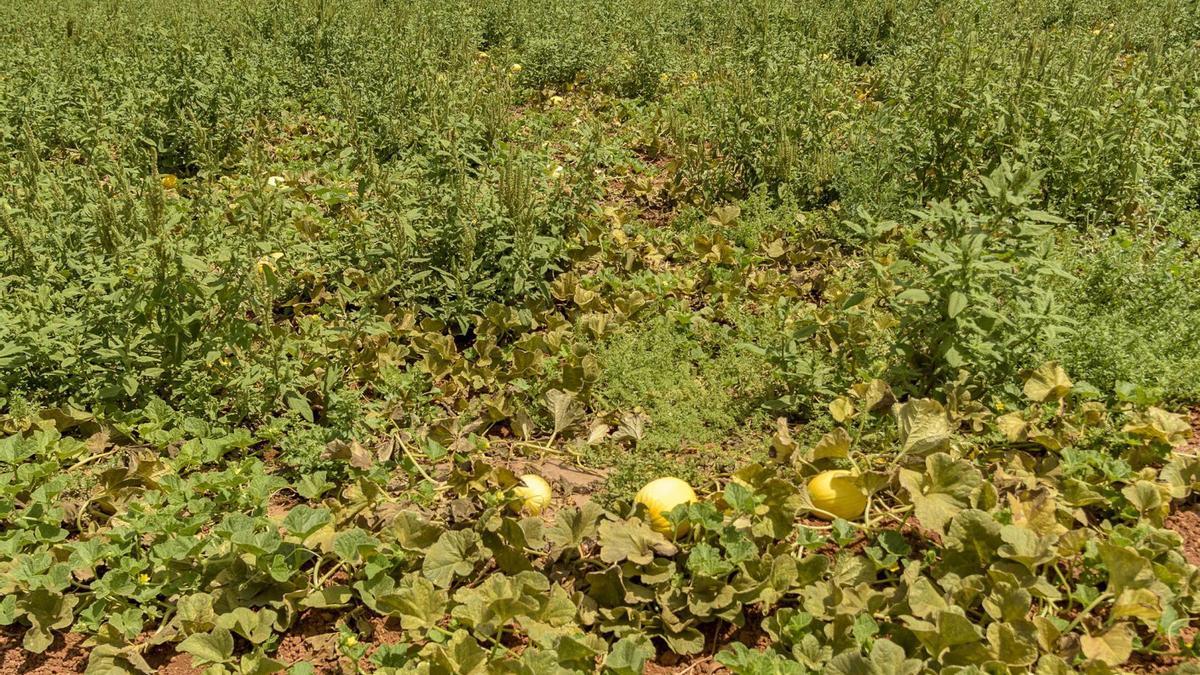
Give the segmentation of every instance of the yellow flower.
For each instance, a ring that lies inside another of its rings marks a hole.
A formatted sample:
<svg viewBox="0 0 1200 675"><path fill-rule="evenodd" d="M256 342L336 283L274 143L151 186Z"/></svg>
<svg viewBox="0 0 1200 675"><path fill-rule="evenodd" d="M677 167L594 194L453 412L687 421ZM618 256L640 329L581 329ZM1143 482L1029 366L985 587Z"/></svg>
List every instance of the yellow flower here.
<svg viewBox="0 0 1200 675"><path fill-rule="evenodd" d="M138 583L143 586L149 582L150 578L148 574L143 573L138 575Z"/></svg>
<svg viewBox="0 0 1200 675"><path fill-rule="evenodd" d="M351 635L345 639L345 643L347 647L353 647L357 645L358 641L355 636Z"/></svg>
<svg viewBox="0 0 1200 675"><path fill-rule="evenodd" d="M559 95L555 95L550 97L549 101L551 105L558 106L563 104L565 99Z"/></svg>
<svg viewBox="0 0 1200 675"><path fill-rule="evenodd" d="M160 177L161 184L164 189L171 190L177 188L178 180L175 174L165 174Z"/></svg>
<svg viewBox="0 0 1200 675"><path fill-rule="evenodd" d="M259 258L256 263L256 270L261 276L267 268L271 269L272 271L276 270L276 262L283 256L283 252L275 252Z"/></svg>
<svg viewBox="0 0 1200 675"><path fill-rule="evenodd" d="M669 81L670 77L669 73L664 72L660 74L659 79L661 83L665 84Z"/></svg>
<svg viewBox="0 0 1200 675"><path fill-rule="evenodd" d="M520 63L515 63L510 66L510 72L514 73L520 73L523 68Z"/></svg>

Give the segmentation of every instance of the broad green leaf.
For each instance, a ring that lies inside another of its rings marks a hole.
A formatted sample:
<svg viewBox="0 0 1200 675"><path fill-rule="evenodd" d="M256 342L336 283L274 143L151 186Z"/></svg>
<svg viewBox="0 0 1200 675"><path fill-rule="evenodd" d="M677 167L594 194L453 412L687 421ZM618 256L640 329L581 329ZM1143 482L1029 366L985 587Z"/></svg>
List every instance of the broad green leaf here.
<svg viewBox="0 0 1200 675"><path fill-rule="evenodd" d="M233 637L229 630L222 628L216 628L208 633L199 633L190 636L177 645L177 649L190 654L199 661L199 665L228 663L233 657L234 645Z"/></svg>
<svg viewBox="0 0 1200 675"><path fill-rule="evenodd" d="M1057 362L1049 362L1027 374L1024 386L1024 394L1033 401L1041 402L1054 401L1065 398L1072 388L1072 383L1065 371Z"/></svg>
<svg viewBox="0 0 1200 675"><path fill-rule="evenodd" d="M941 450L947 447L951 439L950 423L942 404L932 399L917 399L893 406L893 413L900 431L902 444L901 451L905 453L925 454Z"/></svg>
<svg viewBox="0 0 1200 675"><path fill-rule="evenodd" d="M555 515L554 523L545 529L546 539L557 549L574 549L583 544L585 540L596 537L598 523L603 514L603 509L593 501L588 501L580 507L559 510Z"/></svg>
<svg viewBox="0 0 1200 675"><path fill-rule="evenodd" d="M445 531L429 550L422 564L422 572L437 588L448 588L456 577L463 577L470 574L482 557L479 548L479 535L469 530Z"/></svg>
<svg viewBox="0 0 1200 675"><path fill-rule="evenodd" d="M907 492L917 518L924 527L942 534L946 525L958 512L970 505L970 496L983 482L981 473L967 460L954 460L946 453L936 453L926 458L926 472L922 474L912 470L902 469L899 474L899 483Z"/></svg>
<svg viewBox="0 0 1200 675"><path fill-rule="evenodd" d="M1192 434L1192 427L1183 416L1160 409L1152 406L1143 412L1136 413L1133 419L1122 428L1123 432L1131 434L1173 446L1186 442Z"/></svg>
<svg viewBox="0 0 1200 675"><path fill-rule="evenodd" d="M851 442L850 434L841 426L832 431L824 434L812 450L812 459L833 458L843 458L847 457Z"/></svg>
<svg viewBox="0 0 1200 675"><path fill-rule="evenodd" d="M672 556L678 549L661 534L655 531L639 519L635 518L622 521L604 521L598 528L600 547L600 557L602 561L609 564L622 562L626 560L638 564L649 564L655 555Z"/></svg>
<svg viewBox="0 0 1200 675"><path fill-rule="evenodd" d="M554 425L553 433L557 436L571 428L582 419L584 412L583 406L578 402L574 393L553 389L546 392L545 396L547 407L551 414Z"/></svg>
<svg viewBox="0 0 1200 675"><path fill-rule="evenodd" d="M303 505L297 505L290 510L283 520L282 524L287 531L303 540L318 529L333 520L330 512L326 507L314 508Z"/></svg>
<svg viewBox="0 0 1200 675"><path fill-rule="evenodd" d="M723 558L719 549L704 542L699 542L691 550L688 555L686 566L694 575L707 577L715 579L723 578L733 571L734 566Z"/></svg>
<svg viewBox="0 0 1200 675"><path fill-rule="evenodd" d="M1108 574L1108 590L1112 593L1119 594L1128 589L1147 588L1156 580L1149 561L1133 548L1120 546L1107 542L1097 543L1097 550Z"/></svg>
<svg viewBox="0 0 1200 675"><path fill-rule="evenodd" d="M1127 623L1118 623L1102 634L1096 635L1083 635L1080 639L1080 646L1085 657L1112 666L1118 666L1126 662L1132 654L1134 632Z"/></svg>
<svg viewBox="0 0 1200 675"><path fill-rule="evenodd" d="M1038 650L1035 641L1032 636L1023 634L1010 623L993 622L987 626L987 639L992 652L997 660L1011 667L1025 667L1033 664L1038 659Z"/></svg>
<svg viewBox="0 0 1200 675"><path fill-rule="evenodd" d="M348 586L337 585L310 592L300 603L301 606L311 608L330 608L343 606L349 603L353 598L353 592Z"/></svg>
<svg viewBox="0 0 1200 675"><path fill-rule="evenodd" d="M421 631L432 629L440 623L448 611L448 597L446 591L436 588L430 580L420 576L413 574L405 577L395 592L391 610L389 613L400 618L402 628L406 630Z"/></svg>
<svg viewBox="0 0 1200 675"><path fill-rule="evenodd" d="M461 629L454 632L449 641L444 644L431 643L421 653L431 665L431 672L440 673L453 673L457 675L472 675L488 673L488 652L466 631Z"/></svg>
<svg viewBox="0 0 1200 675"><path fill-rule="evenodd" d="M1111 609L1110 616L1112 620L1127 618L1135 618L1140 620L1150 629L1155 628L1163 614L1158 595L1148 588L1125 589L1116 599Z"/></svg>
<svg viewBox="0 0 1200 675"><path fill-rule="evenodd" d="M750 515L754 513L756 505L753 490L740 483L731 481L727 484L723 495L726 502L738 513L746 515Z"/></svg>
<svg viewBox="0 0 1200 675"><path fill-rule="evenodd" d="M618 675L641 675L646 663L655 656L656 650L647 636L635 634L623 637L615 642L604 661L605 668Z"/></svg>
<svg viewBox="0 0 1200 675"><path fill-rule="evenodd" d="M947 316L952 319L958 316L967 306L968 300L966 295L959 291L952 291L949 297L947 307Z"/></svg>
<svg viewBox="0 0 1200 675"><path fill-rule="evenodd" d="M361 528L355 527L335 534L332 546L335 553L344 561L350 563L355 563L360 561L379 547L379 541Z"/></svg>

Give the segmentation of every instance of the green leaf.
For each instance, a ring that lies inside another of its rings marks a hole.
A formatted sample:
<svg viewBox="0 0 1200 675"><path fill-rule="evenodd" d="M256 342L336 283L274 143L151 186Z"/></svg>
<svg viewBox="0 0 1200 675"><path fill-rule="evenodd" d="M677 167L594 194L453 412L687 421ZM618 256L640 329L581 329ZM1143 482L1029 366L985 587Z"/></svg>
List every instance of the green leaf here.
<svg viewBox="0 0 1200 675"><path fill-rule="evenodd" d="M344 562L353 563L361 561L379 546L379 541L364 530L356 527L340 532L334 537L332 545L333 550Z"/></svg>
<svg viewBox="0 0 1200 675"><path fill-rule="evenodd" d="M916 288L909 288L899 293L895 296L896 300L903 302L908 302L922 304L930 302L930 296L926 291Z"/></svg>
<svg viewBox="0 0 1200 675"><path fill-rule="evenodd" d="M292 508L285 517L282 522L283 527L290 533L298 537L302 540L314 532L332 521L331 512L326 507L312 508L302 504Z"/></svg>
<svg viewBox="0 0 1200 675"><path fill-rule="evenodd" d="M1147 588L1138 588L1134 589L1126 589L1118 596L1111 609L1110 619L1135 618L1141 620L1148 628L1152 629L1156 627L1163 615L1160 599L1153 591Z"/></svg>
<svg viewBox="0 0 1200 675"><path fill-rule="evenodd" d="M966 295L959 291L952 291L949 297L947 307L947 316L952 319L958 316L967 306L968 300Z"/></svg>
<svg viewBox="0 0 1200 675"><path fill-rule="evenodd" d="M576 394L555 389L550 389L545 395L547 407L551 413L554 424L553 434L557 436L561 435L580 421L584 413L583 407L577 400Z"/></svg>
<svg viewBox="0 0 1200 675"><path fill-rule="evenodd" d="M591 500L580 507L560 510L556 513L554 522L545 530L545 535L550 544L559 550L574 549L583 544L585 540L596 537L598 523L603 514L603 508Z"/></svg>
<svg viewBox="0 0 1200 675"><path fill-rule="evenodd" d="M1112 666L1118 666L1126 662L1132 654L1134 633L1128 623L1119 623L1103 634L1097 636L1083 635L1080 639L1080 646L1085 657Z"/></svg>
<svg viewBox="0 0 1200 675"><path fill-rule="evenodd" d="M812 450L812 459L835 458L846 458L851 445L851 438L848 432L842 427L837 427L832 431L824 434Z"/></svg>
<svg viewBox="0 0 1200 675"><path fill-rule="evenodd" d="M456 577L464 577L474 571L476 563L482 558L479 549L479 535L469 530L445 531L429 550L422 564L422 573L438 588L448 588Z"/></svg>
<svg viewBox="0 0 1200 675"><path fill-rule="evenodd" d="M1039 653L1035 642L1032 637L1022 634L1010 623L995 622L988 625L987 634L989 645L996 659L1011 667L1023 667L1031 665L1037 660Z"/></svg>
<svg viewBox="0 0 1200 675"><path fill-rule="evenodd" d="M287 395L286 400L287 407L298 414L305 420L310 423L314 423L314 413L306 397L297 393Z"/></svg>
<svg viewBox="0 0 1200 675"><path fill-rule="evenodd" d="M432 643L422 652L433 667L430 672L443 673L453 673L457 675L470 675L488 673L488 652L466 631L461 629L454 632L449 641L443 645Z"/></svg>
<svg viewBox="0 0 1200 675"><path fill-rule="evenodd" d="M349 587L341 585L324 588L311 592L301 600L300 606L310 608L331 608L345 606L353 599L353 592Z"/></svg>
<svg viewBox="0 0 1200 675"><path fill-rule="evenodd" d="M193 634L178 644L177 649L190 654L200 661L198 665L217 664L223 664L232 660L234 649L233 637L229 630L222 628L215 628L212 632Z"/></svg>
<svg viewBox="0 0 1200 675"><path fill-rule="evenodd" d="M925 454L943 449L949 444L951 437L950 423L942 404L932 399L917 399L895 405L893 409L902 439L901 453Z"/></svg>
<svg viewBox="0 0 1200 675"><path fill-rule="evenodd" d="M600 557L603 562L611 564L627 560L637 564L649 564L654 558L655 554L670 556L677 552L677 548L661 534L655 531L638 518L621 521L605 521L598 528L600 547Z"/></svg>
<svg viewBox="0 0 1200 675"><path fill-rule="evenodd" d="M968 507L970 496L983 482L981 474L971 463L964 460L954 460L946 453L936 453L926 458L926 472L923 474L903 468L899 474L899 482L907 492L917 518L925 528L944 534L945 525L961 510Z"/></svg>
<svg viewBox="0 0 1200 675"><path fill-rule="evenodd" d="M623 637L615 642L604 661L604 666L618 675L641 675L647 662L655 656L656 650L648 637L640 634L635 634Z"/></svg>
<svg viewBox="0 0 1200 675"><path fill-rule="evenodd" d="M755 500L753 491L744 485L736 482L731 482L727 484L724 493L724 499L737 513L748 515L753 514L757 505Z"/></svg>
<svg viewBox="0 0 1200 675"><path fill-rule="evenodd" d="M1104 566L1108 573L1108 591L1118 595L1127 589L1145 588L1154 583L1155 578L1150 561L1133 548L1120 546L1107 542L1100 542L1096 547Z"/></svg>
<svg viewBox="0 0 1200 675"><path fill-rule="evenodd" d="M1065 398L1072 388L1072 384L1065 371L1057 362L1048 362L1027 375L1024 386L1024 394L1033 401L1042 402L1058 400Z"/></svg>
<svg viewBox="0 0 1200 675"><path fill-rule="evenodd" d="M688 555L686 566L694 575L715 579L725 577L735 569L733 565L722 557L720 550L704 542L699 542L691 550Z"/></svg>

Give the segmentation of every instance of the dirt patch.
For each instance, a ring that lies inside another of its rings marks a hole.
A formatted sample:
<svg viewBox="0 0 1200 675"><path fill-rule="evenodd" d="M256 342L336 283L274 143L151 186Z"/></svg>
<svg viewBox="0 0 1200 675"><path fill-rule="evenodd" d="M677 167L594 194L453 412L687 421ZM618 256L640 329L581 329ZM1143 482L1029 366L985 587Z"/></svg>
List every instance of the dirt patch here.
<svg viewBox="0 0 1200 675"><path fill-rule="evenodd" d="M1187 414L1192 428L1192 433L1190 438L1183 446L1176 448L1176 451L1184 454L1200 454L1200 407L1189 409Z"/></svg>
<svg viewBox="0 0 1200 675"><path fill-rule="evenodd" d="M64 673L79 673L85 670L90 650L82 644L87 637L80 634L58 634L49 648L43 654L33 654L21 648L23 635L20 631L6 630L0 633L0 675L30 674L45 675L56 675Z"/></svg>
<svg viewBox="0 0 1200 675"><path fill-rule="evenodd" d="M1190 564L1200 566L1200 513L1196 513L1199 507L1195 505L1185 510L1181 510L1171 514L1165 521L1166 527L1177 533L1183 541L1182 553Z"/></svg>
<svg viewBox="0 0 1200 675"><path fill-rule="evenodd" d="M716 661L715 656L733 644L740 643L754 650L763 651L771 645L771 639L761 627L763 617L761 613L753 609L747 611L744 616L745 625L739 627L725 622L700 628L705 635L705 646L701 654L689 656L682 656L668 651L659 654L653 662L648 663L643 671L644 675L668 675L729 673L728 669Z"/></svg>
<svg viewBox="0 0 1200 675"><path fill-rule="evenodd" d="M572 492L591 492L606 479L606 472L596 472L568 465L555 460L545 460L535 465L550 483L559 483L571 489Z"/></svg>
<svg viewBox="0 0 1200 675"><path fill-rule="evenodd" d="M173 644L165 644L154 647L145 655L145 659L150 666L154 668L156 673L168 675L196 675L204 671L193 665L191 656L185 653L176 652Z"/></svg>
<svg viewBox="0 0 1200 675"><path fill-rule="evenodd" d="M334 673L341 672L337 647L338 636L336 625L338 616L331 612L305 612L282 639L274 658L289 665L301 662L310 663L318 673Z"/></svg>

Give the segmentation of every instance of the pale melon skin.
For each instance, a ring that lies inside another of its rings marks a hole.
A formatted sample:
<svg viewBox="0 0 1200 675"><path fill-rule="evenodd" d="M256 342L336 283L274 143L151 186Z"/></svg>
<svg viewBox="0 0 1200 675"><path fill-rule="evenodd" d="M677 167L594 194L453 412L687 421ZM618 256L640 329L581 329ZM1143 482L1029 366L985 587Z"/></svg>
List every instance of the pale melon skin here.
<svg viewBox="0 0 1200 675"><path fill-rule="evenodd" d="M514 494L523 500L523 510L533 515L538 515L548 506L552 498L552 490L549 484L540 476L533 474L527 474L520 477L523 485L514 488Z"/></svg>
<svg viewBox="0 0 1200 675"><path fill-rule="evenodd" d="M671 525L665 515L680 504L698 502L696 494L688 483L680 479L672 477L664 477L652 481L644 486L634 498L634 502L645 506L652 530L668 536L685 534L688 529L686 525L681 526L678 531L672 532Z"/></svg>
<svg viewBox="0 0 1200 675"><path fill-rule="evenodd" d="M809 495L813 505L817 510L813 512L817 517L827 520L838 518L853 520L861 517L866 507L867 499L861 488L857 479L849 470L832 470L823 472L812 478L807 484Z"/></svg>

